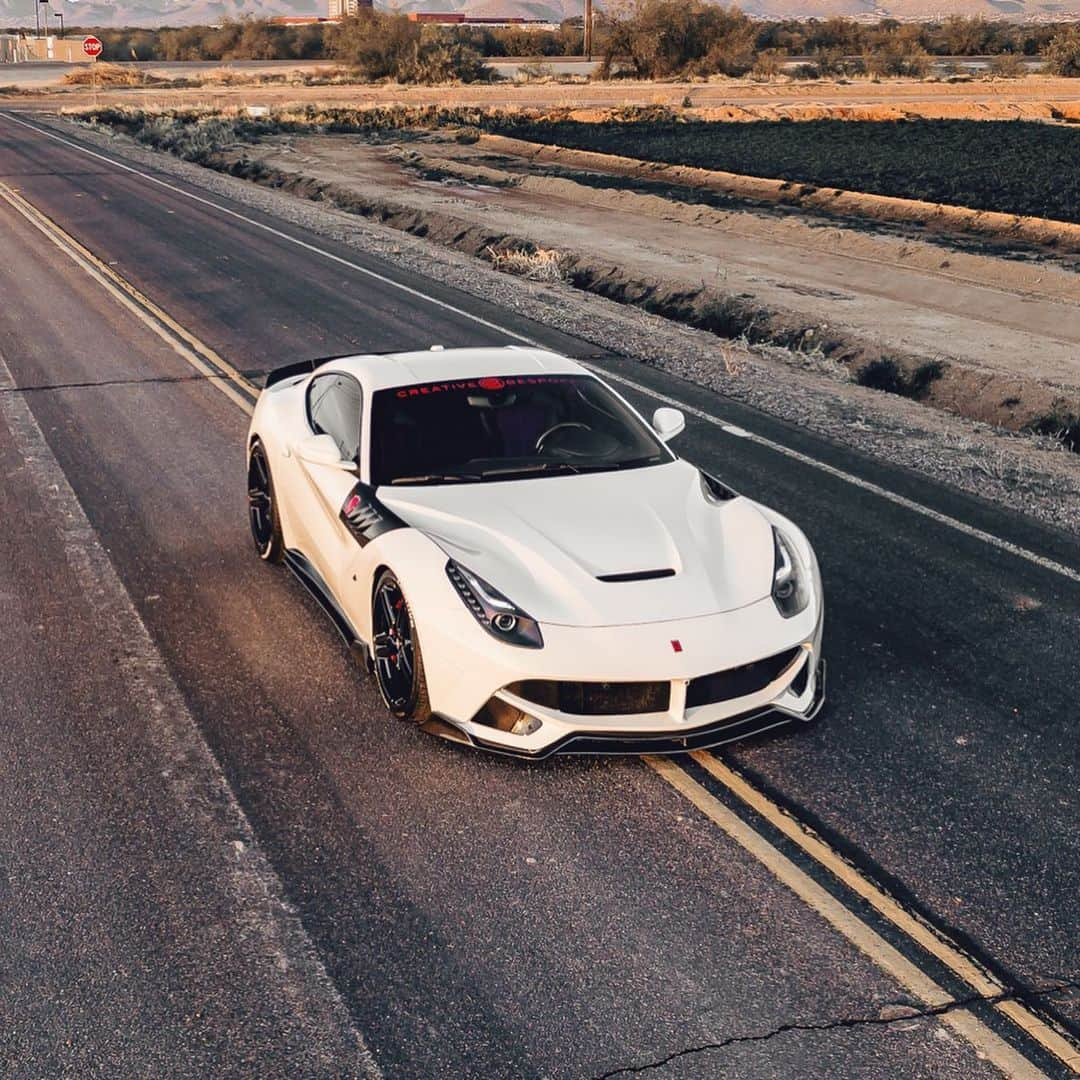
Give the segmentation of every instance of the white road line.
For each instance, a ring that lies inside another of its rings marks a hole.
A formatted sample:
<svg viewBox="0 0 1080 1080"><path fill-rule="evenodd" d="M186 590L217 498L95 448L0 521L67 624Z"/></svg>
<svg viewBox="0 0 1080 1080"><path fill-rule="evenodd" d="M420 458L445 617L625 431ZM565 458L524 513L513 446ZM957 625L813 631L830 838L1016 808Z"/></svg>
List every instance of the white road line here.
<svg viewBox="0 0 1080 1080"><path fill-rule="evenodd" d="M1080 584L1080 571L970 525L852 474L743 428L730 424L702 410L636 382L593 365L585 364L600 374L655 399L679 408L691 415L717 426L731 435L747 439L873 494L915 513ZM57 134L28 123L8 113L2 113L6 119L67 146L271 234L313 253L383 282L414 297L533 346L541 347L538 342L361 266L325 250L135 168L84 147Z"/></svg>
<svg viewBox="0 0 1080 1080"><path fill-rule="evenodd" d="M504 335L539 348L539 343L524 335L501 326L449 303L433 297L384 275L365 267L201 196L78 144L55 133L26 122L8 113L2 113L6 119L85 154L158 185L188 199L209 207L219 212L378 281L409 295Z"/></svg>
<svg viewBox="0 0 1080 1080"><path fill-rule="evenodd" d="M738 819L678 766L663 759L648 759L654 769L878 965L927 1004L937 1006L948 1004L953 999L924 973L808 877L759 834ZM811 457L739 427L667 395L591 364L587 367L648 397L678 407L736 437L746 438L923 515L1079 582L1080 573ZM427 302L444 308L533 345L537 343L311 245L233 211L34 126L23 123L28 128L275 235L322 256L383 281ZM1036 1078L1044 1075L966 1009L958 1008L942 1014L941 1020L950 1025L1009 1077ZM107 288L111 285L82 258L68 252L79 264ZM13 383L0 355L0 385ZM154 648L144 627L148 648Z"/></svg>
<svg viewBox="0 0 1080 1080"><path fill-rule="evenodd" d="M133 699L144 704L142 719L161 757L173 764L162 783L170 787L175 801L208 844L207 859L219 859L237 933L255 953L272 959L266 969L278 973L271 990L281 996L285 1010L318 1028L337 1030L354 1060L326 1062L326 1069L376 1080L382 1075L299 918L289 907L283 885L259 846L253 829L191 713L77 497L22 394L0 393L0 417L60 535L65 557L99 619L98 631L103 651L118 656L116 672L129 685ZM0 352L0 390L17 387L4 356Z"/></svg>
<svg viewBox="0 0 1080 1080"><path fill-rule="evenodd" d="M906 509L1071 580L1080 584L1080 571L1067 566L924 505L768 438L729 423L709 413L633 380L613 373L594 364L584 364L605 378L624 385L657 401L676 407L693 416L716 426L733 436L746 439L882 498Z"/></svg>
<svg viewBox="0 0 1080 1080"><path fill-rule="evenodd" d="M806 904L890 977L930 1008L946 1008L956 999L823 888L768 841L738 817L670 759L647 757L647 764ZM951 1027L1006 1076L1018 1080L1045 1080L1046 1075L974 1015L968 1008L958 1006L940 1013L937 1019Z"/></svg>

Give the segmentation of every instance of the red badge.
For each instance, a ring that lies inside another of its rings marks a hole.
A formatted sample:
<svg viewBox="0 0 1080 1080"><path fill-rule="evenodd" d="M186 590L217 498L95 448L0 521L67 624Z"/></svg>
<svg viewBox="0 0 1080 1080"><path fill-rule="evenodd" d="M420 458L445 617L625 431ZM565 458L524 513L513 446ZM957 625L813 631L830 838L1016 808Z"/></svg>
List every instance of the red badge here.
<svg viewBox="0 0 1080 1080"><path fill-rule="evenodd" d="M681 653L683 649L681 642L677 639L671 640L671 645L673 652L677 653Z"/></svg>
<svg viewBox="0 0 1080 1080"><path fill-rule="evenodd" d="M361 505L362 501L359 495L354 494L348 499L343 511L348 515L354 513Z"/></svg>

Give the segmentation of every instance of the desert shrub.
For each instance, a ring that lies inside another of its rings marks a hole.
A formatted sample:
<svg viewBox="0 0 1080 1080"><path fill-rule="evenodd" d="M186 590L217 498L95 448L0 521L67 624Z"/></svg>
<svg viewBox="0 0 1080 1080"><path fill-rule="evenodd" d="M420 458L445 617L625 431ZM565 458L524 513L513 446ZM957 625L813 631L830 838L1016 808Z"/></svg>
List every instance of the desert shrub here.
<svg viewBox="0 0 1080 1080"><path fill-rule="evenodd" d="M545 249L530 245L501 249L490 246L485 251L494 268L501 271L537 281L554 282L567 280L563 255L552 249Z"/></svg>
<svg viewBox="0 0 1080 1080"><path fill-rule="evenodd" d="M813 53L813 63L819 75L823 77L827 77L852 73L853 61L849 59L844 49L838 46L817 47Z"/></svg>
<svg viewBox="0 0 1080 1080"><path fill-rule="evenodd" d="M1001 78L1020 78L1026 73L1026 67L1021 57L1014 53L1002 53L993 57L989 65L988 70L991 75Z"/></svg>
<svg viewBox="0 0 1080 1080"><path fill-rule="evenodd" d="M904 373L897 361L890 357L881 357L870 362L859 370L856 377L856 382L861 386L890 393L900 394L904 385Z"/></svg>
<svg viewBox="0 0 1080 1080"><path fill-rule="evenodd" d="M871 361L859 370L855 380L859 385L918 400L925 397L931 384L942 376L944 366L938 361L925 362L909 374L897 360L889 356L884 356Z"/></svg>
<svg viewBox="0 0 1080 1080"><path fill-rule="evenodd" d="M967 17L960 15L954 15L945 19L931 35L931 51L941 55L964 56L982 55L991 51L992 35L991 24L983 17Z"/></svg>
<svg viewBox="0 0 1080 1080"><path fill-rule="evenodd" d="M217 118L198 119L194 120L180 116L164 114L146 119L134 133L136 140L142 143L197 163L205 163L214 153L238 142L243 137L237 125L230 121Z"/></svg>
<svg viewBox="0 0 1080 1080"><path fill-rule="evenodd" d="M425 26L422 31L419 46L412 64L405 67L397 76L398 81L425 83L429 84L453 82L472 83L490 80L494 75L493 70L485 65L482 56L473 49L457 40L452 33L435 27Z"/></svg>
<svg viewBox="0 0 1080 1080"><path fill-rule="evenodd" d="M1080 27L1072 27L1057 34L1048 44L1043 54L1045 58L1047 71L1052 74L1069 77L1080 77Z"/></svg>
<svg viewBox="0 0 1080 1080"><path fill-rule="evenodd" d="M880 32L863 52L863 61L867 74L874 76L901 76L922 78L929 74L932 64L931 56L921 44L918 26L904 26L890 32Z"/></svg>
<svg viewBox="0 0 1080 1080"><path fill-rule="evenodd" d="M791 75L795 78L801 80L815 80L821 77L821 69L815 64L802 63L798 65L791 71Z"/></svg>
<svg viewBox="0 0 1080 1080"><path fill-rule="evenodd" d="M780 49L767 49L758 53L751 72L754 78L767 80L775 78L783 72L783 58L785 54Z"/></svg>
<svg viewBox="0 0 1080 1080"><path fill-rule="evenodd" d="M518 69L518 79L529 82L550 79L554 77L554 68L549 64L537 62L521 64Z"/></svg>
<svg viewBox="0 0 1080 1080"><path fill-rule="evenodd" d="M96 85L102 87L126 87L157 83L163 81L153 76L146 76L138 69L115 64L99 62L91 67L80 67L66 73L61 80L68 85L85 86Z"/></svg>
<svg viewBox="0 0 1080 1080"><path fill-rule="evenodd" d="M607 31L599 77L610 78L617 65L627 64L633 74L640 78L662 78L677 75L745 75L754 66L757 25L739 10L720 7L701 0L638 0L627 16L613 18Z"/></svg>
<svg viewBox="0 0 1080 1080"><path fill-rule="evenodd" d="M1080 415L1059 408L1034 420L1028 425L1028 429L1037 434L1049 436L1056 439L1072 452L1080 452Z"/></svg>
<svg viewBox="0 0 1080 1080"><path fill-rule="evenodd" d="M412 22L406 16L366 10L355 16L342 20L328 35L328 46L333 56L352 67L360 78L370 81L391 80L402 82L440 83L453 81L474 82L490 78L491 73L476 50L460 41L449 31Z"/></svg>

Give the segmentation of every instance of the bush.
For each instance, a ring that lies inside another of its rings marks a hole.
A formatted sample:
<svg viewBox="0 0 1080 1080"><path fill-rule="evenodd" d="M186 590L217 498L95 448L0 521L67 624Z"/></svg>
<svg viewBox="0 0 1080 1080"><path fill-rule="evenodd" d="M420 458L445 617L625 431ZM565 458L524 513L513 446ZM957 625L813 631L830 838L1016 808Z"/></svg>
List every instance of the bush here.
<svg viewBox="0 0 1080 1080"><path fill-rule="evenodd" d="M1080 27L1072 27L1057 34L1048 44L1043 54L1046 60L1047 71L1052 74L1069 77L1080 77Z"/></svg>
<svg viewBox="0 0 1080 1080"><path fill-rule="evenodd" d="M1038 418L1026 426L1035 433L1055 438L1071 451L1080 453L1080 416L1057 407L1052 412Z"/></svg>
<svg viewBox="0 0 1080 1080"><path fill-rule="evenodd" d="M867 74L874 76L901 76L923 78L929 74L933 61L921 42L918 26L905 26L893 31L879 33L864 52L863 60Z"/></svg>
<svg viewBox="0 0 1080 1080"><path fill-rule="evenodd" d="M749 72L755 64L757 25L739 10L720 7L700 0L638 0L628 17L614 17L607 31L599 77L609 79L616 65L627 63L638 78L652 79L683 75L715 75L740 76Z"/></svg>
<svg viewBox="0 0 1080 1080"><path fill-rule="evenodd" d="M1014 53L1002 53L992 58L988 70L991 75L1001 78L1018 78L1026 74L1026 67L1021 57Z"/></svg>
<svg viewBox="0 0 1080 1080"><path fill-rule="evenodd" d="M329 32L328 46L332 56L351 66L360 78L370 81L388 80L430 83L483 81L492 78L492 73L475 49L463 43L451 32L409 21L406 16L366 10L355 16L345 19Z"/></svg>
<svg viewBox="0 0 1080 1080"><path fill-rule="evenodd" d="M783 72L783 52L778 49L767 49L759 52L752 69L752 76L757 79L767 80L775 78Z"/></svg>
<svg viewBox="0 0 1080 1080"><path fill-rule="evenodd" d="M928 392L931 384L942 376L944 366L938 361L930 361L922 364L909 375L893 357L885 356L872 361L859 370L856 377L857 383L862 386L922 401Z"/></svg>

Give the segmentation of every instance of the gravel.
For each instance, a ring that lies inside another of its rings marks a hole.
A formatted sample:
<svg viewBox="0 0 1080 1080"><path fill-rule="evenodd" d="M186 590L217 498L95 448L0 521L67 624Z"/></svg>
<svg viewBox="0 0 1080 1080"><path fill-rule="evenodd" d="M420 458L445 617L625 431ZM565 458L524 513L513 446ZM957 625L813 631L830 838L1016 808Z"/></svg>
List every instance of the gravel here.
<svg viewBox="0 0 1080 1080"><path fill-rule="evenodd" d="M1080 458L1053 439L1012 433L842 381L833 372L802 355L771 347L748 347L555 282L535 282L500 273L481 260L331 208L249 183L137 145L131 138L79 124L80 137L123 158L146 165L360 251L375 255L580 339L650 365L887 462L898 464L1080 536ZM74 124L70 119L36 117L38 122L60 131Z"/></svg>

